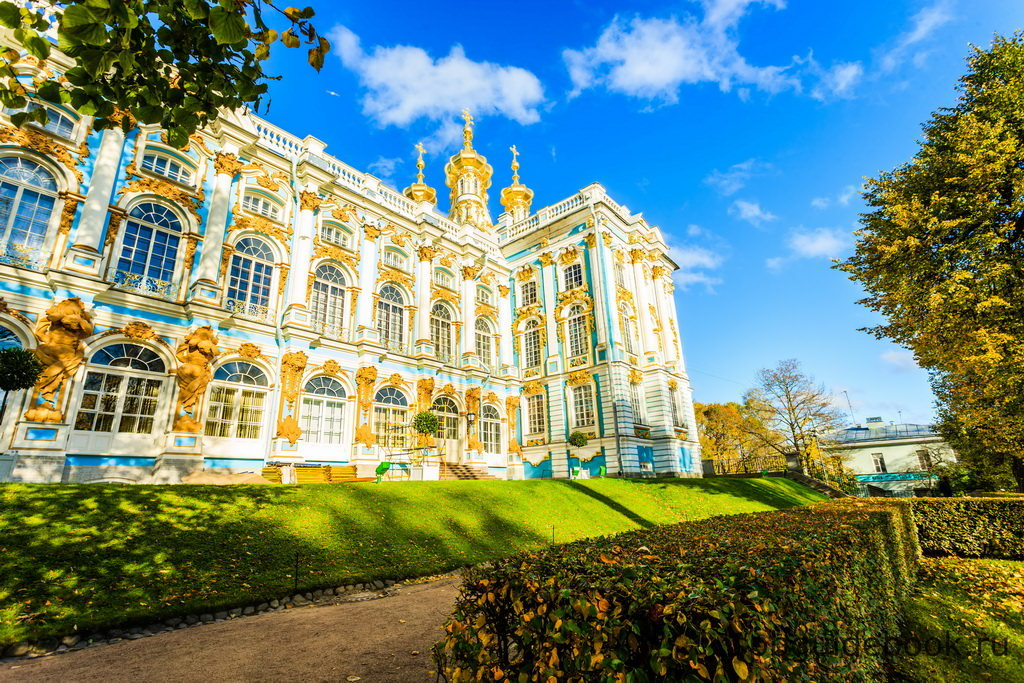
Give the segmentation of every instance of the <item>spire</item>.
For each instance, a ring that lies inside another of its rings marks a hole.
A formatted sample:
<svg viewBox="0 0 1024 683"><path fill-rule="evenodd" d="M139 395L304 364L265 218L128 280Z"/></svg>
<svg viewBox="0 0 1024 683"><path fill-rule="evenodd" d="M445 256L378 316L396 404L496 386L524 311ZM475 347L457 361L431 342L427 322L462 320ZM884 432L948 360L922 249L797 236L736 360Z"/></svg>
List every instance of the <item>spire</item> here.
<svg viewBox="0 0 1024 683"><path fill-rule="evenodd" d="M416 182L404 189L403 194L414 201L420 202L425 201L436 204L436 190L424 182L424 174L423 170L425 166L423 159L423 155L425 151L421 141L414 146L418 153Z"/></svg>
<svg viewBox="0 0 1024 683"><path fill-rule="evenodd" d="M467 108L461 112L464 121L463 134L463 148L451 157L445 168L446 184L451 190L450 195L451 205L449 217L456 222L473 225L479 228L490 228L492 224L488 206L488 196L487 191L490 186L493 170L484 156L478 153L473 147L473 118Z"/></svg>
<svg viewBox="0 0 1024 683"><path fill-rule="evenodd" d="M512 223L517 223L526 218L529 214L534 192L531 189L520 183L518 155L520 155L515 145L509 148L512 153L512 159L511 168L513 173L511 185L503 189L501 193L501 203L511 217Z"/></svg>

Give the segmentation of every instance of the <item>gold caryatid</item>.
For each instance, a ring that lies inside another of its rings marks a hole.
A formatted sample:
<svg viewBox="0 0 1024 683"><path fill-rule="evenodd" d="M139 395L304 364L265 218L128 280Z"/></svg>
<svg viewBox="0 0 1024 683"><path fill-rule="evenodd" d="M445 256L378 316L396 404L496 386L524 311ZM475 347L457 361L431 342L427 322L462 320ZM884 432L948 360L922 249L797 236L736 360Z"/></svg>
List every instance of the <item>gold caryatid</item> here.
<svg viewBox="0 0 1024 683"><path fill-rule="evenodd" d="M212 326L203 326L188 334L178 346L175 354L178 361L178 366L175 372L178 386L178 397L172 430L196 433L202 431L202 426L197 419L199 402L213 376L209 365L220 353Z"/></svg>
<svg viewBox="0 0 1024 683"><path fill-rule="evenodd" d="M513 156L511 165L513 181L511 185L503 189L501 193L501 204L510 215L513 223L517 223L525 219L529 214L534 194L532 190L520 182L518 157L519 153L515 145L510 147Z"/></svg>
<svg viewBox="0 0 1024 683"><path fill-rule="evenodd" d="M423 170L425 166L423 159L425 149L420 141L414 146L418 153L416 182L406 188L402 193L407 197L417 202L426 201L436 205L436 190L425 183Z"/></svg>
<svg viewBox="0 0 1024 683"><path fill-rule="evenodd" d="M23 417L28 421L48 423L59 423L64 418L59 406L60 394L68 379L72 377L84 360L84 348L82 341L92 335L94 330L91 313L86 311L84 303L76 296L52 305L40 319L33 331L39 345L33 350L43 367L34 389L29 409Z"/></svg>
<svg viewBox="0 0 1024 683"><path fill-rule="evenodd" d="M490 187L493 170L484 156L473 149L473 119L468 109L463 111L464 126L463 133L464 142L463 147L459 152L451 157L445 168L446 184L451 189L450 196L451 206L449 218L459 223L472 225L481 228L491 228L492 222L488 207L488 198L487 191Z"/></svg>

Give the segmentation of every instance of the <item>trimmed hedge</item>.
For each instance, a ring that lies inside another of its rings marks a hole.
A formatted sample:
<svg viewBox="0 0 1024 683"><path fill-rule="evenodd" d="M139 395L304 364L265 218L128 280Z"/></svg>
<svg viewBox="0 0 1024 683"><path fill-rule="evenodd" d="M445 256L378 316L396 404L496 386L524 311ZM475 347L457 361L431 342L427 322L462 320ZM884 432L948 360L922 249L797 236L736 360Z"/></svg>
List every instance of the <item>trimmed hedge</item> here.
<svg viewBox="0 0 1024 683"><path fill-rule="evenodd" d="M909 503L844 501L785 511L714 518L580 541L540 552L524 553L468 570L453 615L445 624L446 638L434 648L440 674L450 681L545 681L806 680L875 680L883 678L886 665L883 649L871 646L901 633L902 603L915 576L919 554ZM843 649L849 642L868 645Z"/></svg>
<svg viewBox="0 0 1024 683"><path fill-rule="evenodd" d="M951 555L973 558L1008 559L1024 559L1024 498L930 498L913 500L919 540L924 554L943 556Z"/></svg>

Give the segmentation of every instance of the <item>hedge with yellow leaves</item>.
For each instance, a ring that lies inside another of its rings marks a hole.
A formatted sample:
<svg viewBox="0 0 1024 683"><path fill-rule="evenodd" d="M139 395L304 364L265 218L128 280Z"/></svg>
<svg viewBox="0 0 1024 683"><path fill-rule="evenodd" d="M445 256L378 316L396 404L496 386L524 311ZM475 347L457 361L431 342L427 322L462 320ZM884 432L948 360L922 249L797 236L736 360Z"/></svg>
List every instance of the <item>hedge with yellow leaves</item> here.
<svg viewBox="0 0 1024 683"><path fill-rule="evenodd" d="M886 654L873 647L841 647L845 643L872 643L900 635L902 602L915 575L919 554L910 507L907 503L843 502L821 503L794 510L713 518L581 541L535 553L524 553L467 571L454 613L445 624L446 638L434 648L440 676L450 681L579 681L784 680L875 680L884 676Z"/></svg>
<svg viewBox="0 0 1024 683"><path fill-rule="evenodd" d="M963 557L999 559L1024 559L1024 499L1010 498L924 498L913 501L920 543L925 554L942 556L951 555Z"/></svg>

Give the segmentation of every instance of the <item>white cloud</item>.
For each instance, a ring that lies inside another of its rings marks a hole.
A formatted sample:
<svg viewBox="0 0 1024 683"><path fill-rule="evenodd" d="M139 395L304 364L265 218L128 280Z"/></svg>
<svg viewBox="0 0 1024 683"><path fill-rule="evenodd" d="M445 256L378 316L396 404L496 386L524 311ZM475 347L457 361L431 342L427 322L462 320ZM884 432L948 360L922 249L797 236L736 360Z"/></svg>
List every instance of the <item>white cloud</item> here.
<svg viewBox="0 0 1024 683"><path fill-rule="evenodd" d="M393 158L380 156L367 167L370 172L383 180L393 182L393 175L398 165L402 163L402 159L397 157Z"/></svg>
<svg viewBox="0 0 1024 683"><path fill-rule="evenodd" d="M852 245L852 237L849 232L837 229L820 228L811 230L805 230L799 229L792 232L788 239L788 245L794 255L798 257L815 258L823 257L828 258L835 258Z"/></svg>
<svg viewBox="0 0 1024 683"><path fill-rule="evenodd" d="M522 68L470 60L460 45L453 46L447 56L435 59L422 48L411 46L376 46L368 51L361 46L359 37L346 27L337 25L331 32L330 38L343 65L357 75L365 91L362 97L363 111L380 125L406 126L421 118L442 124L434 142L450 142L458 137L451 134L451 127L457 128L456 115L465 107L478 116L492 115L503 116L522 124L534 123L540 119L538 108L545 100L541 81L532 73Z"/></svg>
<svg viewBox="0 0 1024 683"><path fill-rule="evenodd" d="M828 101L838 99L847 99L853 97L855 88L864 76L864 66L858 61L856 62L844 62L833 64L829 69L820 69L819 80L811 91L811 96L820 101Z"/></svg>
<svg viewBox="0 0 1024 683"><path fill-rule="evenodd" d="M896 373L907 373L918 369L918 366L911 351L905 350L889 350L880 354L880 359L888 366L890 371Z"/></svg>
<svg viewBox="0 0 1024 683"><path fill-rule="evenodd" d="M858 187L851 185L847 185L837 198L837 200L841 205L845 206L849 205L850 201L858 194Z"/></svg>
<svg viewBox="0 0 1024 683"><path fill-rule="evenodd" d="M691 224L687 226L687 235L693 237L704 235L708 231L706 231L697 224Z"/></svg>
<svg viewBox="0 0 1024 683"><path fill-rule="evenodd" d="M724 196L729 196L744 188L747 182L753 175L771 168L770 164L762 162L754 158L732 165L725 171L713 170L703 181L713 187Z"/></svg>
<svg viewBox="0 0 1024 683"><path fill-rule="evenodd" d="M827 197L819 197L811 200L811 207L821 210L827 209L831 204L831 199Z"/></svg>
<svg viewBox="0 0 1024 683"><path fill-rule="evenodd" d="M897 37L893 46L884 52L881 58L881 67L884 72L891 72L905 62L908 56L918 44L926 40L940 28L954 19L949 0L938 0L932 4L919 10L911 19L911 25L909 29ZM915 65L920 65L927 57L927 50L914 54L912 58Z"/></svg>
<svg viewBox="0 0 1024 683"><path fill-rule="evenodd" d="M859 195L860 187L853 185L846 185L834 198L830 197L817 197L812 199L810 203L812 207L821 210L827 209L835 203L841 206L848 206L853 199Z"/></svg>
<svg viewBox="0 0 1024 683"><path fill-rule="evenodd" d="M800 88L799 80L787 72L788 66L753 67L739 53L738 38L734 35L736 26L750 5L761 4L781 8L784 4L779 0L706 0L702 20L690 15L680 18L645 18L638 16L626 20L618 16L605 28L592 47L563 50L563 58L573 85L570 97L578 96L585 89L603 86L606 90L669 104L677 101L680 87L685 84L714 83L724 92L738 86L743 90L752 87L771 93Z"/></svg>
<svg viewBox="0 0 1024 683"><path fill-rule="evenodd" d="M709 272L719 269L724 261L724 257L719 253L698 245L686 245L678 246L669 242L669 257L680 267L673 275L673 280L680 289L686 289L694 285L704 285L708 292L712 292L714 286L723 281Z"/></svg>
<svg viewBox="0 0 1024 683"><path fill-rule="evenodd" d="M736 200L729 209L729 214L748 222L757 227L761 227L765 222L769 222L777 219L775 215L766 210L762 209L758 202L752 202L744 200Z"/></svg>

